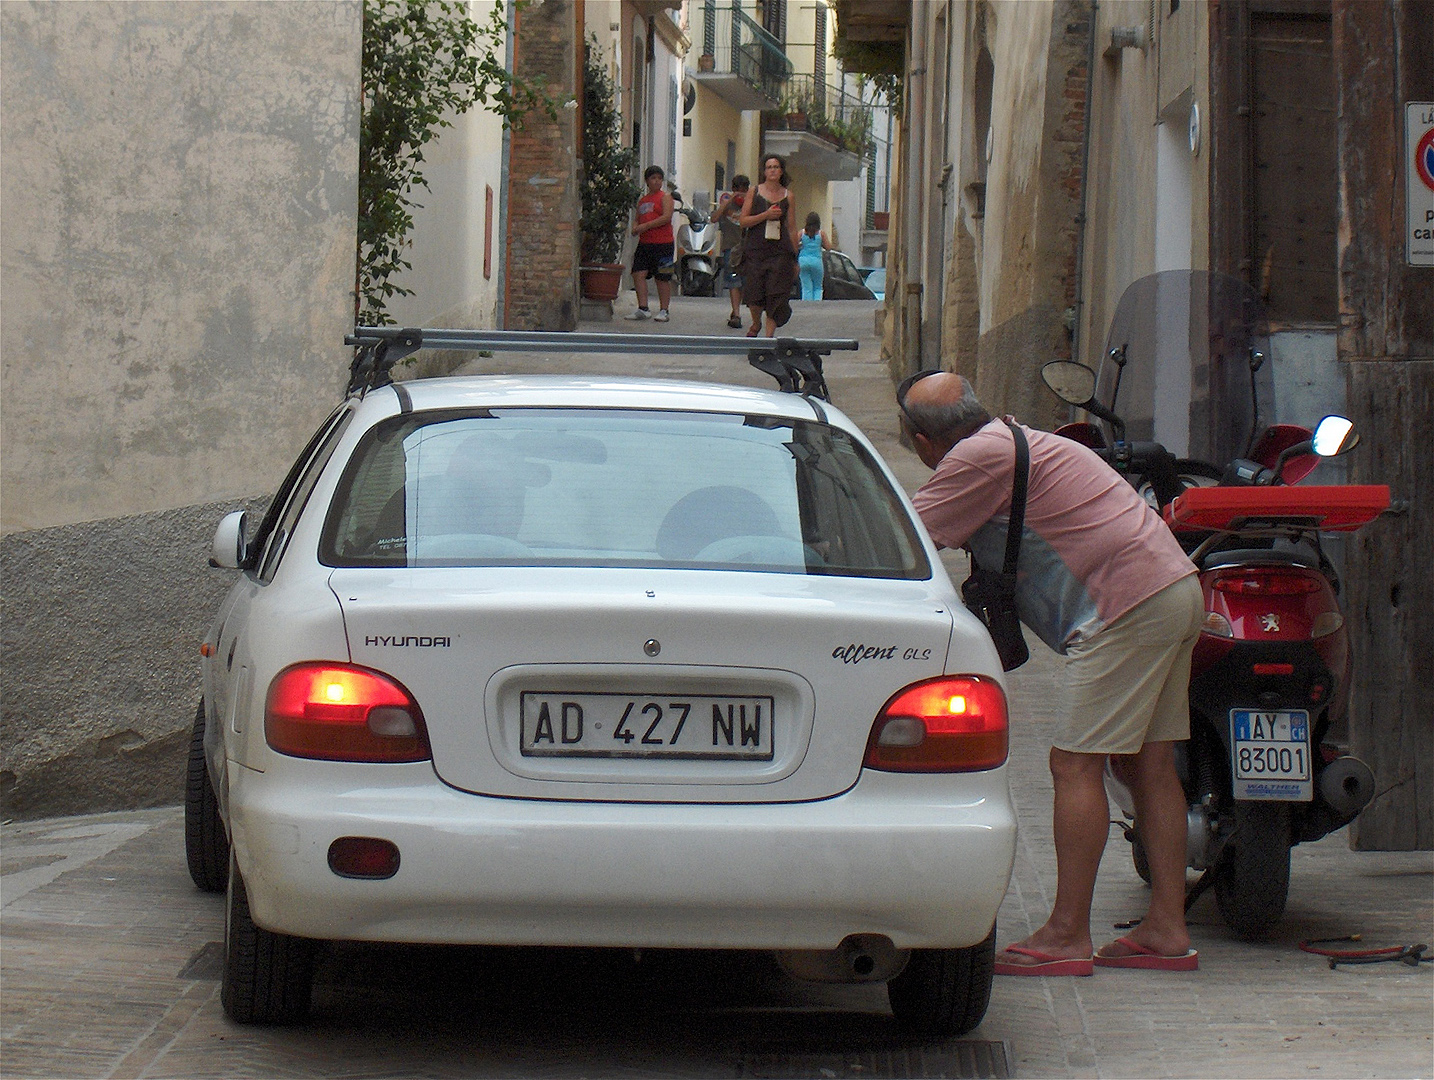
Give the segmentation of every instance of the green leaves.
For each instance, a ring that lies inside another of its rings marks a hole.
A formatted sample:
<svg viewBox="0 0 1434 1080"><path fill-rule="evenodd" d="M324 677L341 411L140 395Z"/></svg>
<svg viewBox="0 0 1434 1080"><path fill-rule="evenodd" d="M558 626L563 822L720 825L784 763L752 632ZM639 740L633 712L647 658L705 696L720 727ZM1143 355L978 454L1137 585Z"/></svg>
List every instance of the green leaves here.
<svg viewBox="0 0 1434 1080"><path fill-rule="evenodd" d="M598 42L594 35L586 45L584 54L583 155L580 194L582 206L582 260L584 264L617 263L632 210L643 189L635 178L639 162L637 150L623 145L623 126L613 83L605 67L598 58Z"/></svg>
<svg viewBox="0 0 1434 1080"><path fill-rule="evenodd" d="M421 170L424 146L476 104L502 117L507 126L517 127L535 107L556 121L558 108L541 80L523 80L503 68L508 27L503 3L494 4L487 22L482 25L468 15L468 5L458 0L364 0L356 300L358 325L385 325L394 321L386 314L386 300L396 295L411 295L411 291L390 281L391 276L411 266L404 255L413 221L411 210L422 207L410 197L415 188L428 186Z"/></svg>

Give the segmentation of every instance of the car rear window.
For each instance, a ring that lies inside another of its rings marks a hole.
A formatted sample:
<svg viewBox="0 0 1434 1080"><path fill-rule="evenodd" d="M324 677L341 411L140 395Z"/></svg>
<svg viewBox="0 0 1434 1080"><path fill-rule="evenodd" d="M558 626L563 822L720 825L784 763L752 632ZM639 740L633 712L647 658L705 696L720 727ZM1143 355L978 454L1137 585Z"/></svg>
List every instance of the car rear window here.
<svg viewBox="0 0 1434 1080"><path fill-rule="evenodd" d="M871 456L848 435L823 423L731 414L608 409L503 408L476 412L419 412L389 419L365 434L346 467L326 520L319 557L331 566L613 566L698 568L914 579L930 577L929 565L906 510Z"/></svg>

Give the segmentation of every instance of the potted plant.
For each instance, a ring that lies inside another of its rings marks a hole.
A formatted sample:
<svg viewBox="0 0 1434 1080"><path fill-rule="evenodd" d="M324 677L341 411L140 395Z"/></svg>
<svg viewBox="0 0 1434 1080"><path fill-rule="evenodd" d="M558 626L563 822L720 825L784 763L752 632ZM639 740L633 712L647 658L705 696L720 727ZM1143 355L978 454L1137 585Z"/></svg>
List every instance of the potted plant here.
<svg viewBox="0 0 1434 1080"><path fill-rule="evenodd" d="M714 71L715 67L715 58L713 54L709 53L704 53L699 56L699 71L704 73Z"/></svg>
<svg viewBox="0 0 1434 1080"><path fill-rule="evenodd" d="M790 94L784 101L783 108L788 130L801 131L807 130L811 101L809 92L804 88Z"/></svg>
<svg viewBox="0 0 1434 1080"><path fill-rule="evenodd" d="M585 47L583 109L584 138L581 176L582 240L580 276L584 298L613 301L619 293L624 268L619 259L632 210L643 189L634 179L639 162L637 150L622 145L622 120L613 83L598 57L597 38L593 37Z"/></svg>

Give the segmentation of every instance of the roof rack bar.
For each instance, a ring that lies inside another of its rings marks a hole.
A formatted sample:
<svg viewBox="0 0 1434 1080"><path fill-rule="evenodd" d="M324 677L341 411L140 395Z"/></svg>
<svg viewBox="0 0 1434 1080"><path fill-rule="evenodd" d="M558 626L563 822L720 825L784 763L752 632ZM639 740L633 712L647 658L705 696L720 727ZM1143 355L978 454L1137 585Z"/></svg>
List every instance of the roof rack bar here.
<svg viewBox="0 0 1434 1080"><path fill-rule="evenodd" d="M357 347L351 365L348 393L362 393L389 384L394 363L422 348L483 352L530 351L602 352L677 355L745 355L752 366L774 377L782 390L827 400L828 392L820 358L834 351L854 351L860 347L855 339L827 338L735 338L713 336L404 328L392 327L358 327L345 338L345 344Z"/></svg>
<svg viewBox="0 0 1434 1080"><path fill-rule="evenodd" d="M747 355L753 352L796 351L826 355L833 351L853 351L859 348L858 340L837 338L739 338L687 335L443 329L382 327L359 327L344 339L347 345L369 345L388 342L411 347L479 351L508 351L629 352L693 355Z"/></svg>

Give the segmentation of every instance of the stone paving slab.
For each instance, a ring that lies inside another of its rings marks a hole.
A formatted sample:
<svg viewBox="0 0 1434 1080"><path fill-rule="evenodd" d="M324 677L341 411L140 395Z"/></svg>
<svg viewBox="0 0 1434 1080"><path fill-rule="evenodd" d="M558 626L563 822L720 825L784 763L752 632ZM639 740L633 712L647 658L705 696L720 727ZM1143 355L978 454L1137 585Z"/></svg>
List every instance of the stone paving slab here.
<svg viewBox="0 0 1434 1080"><path fill-rule="evenodd" d="M911 1047L897 1037L879 987L808 987L788 980L763 956L576 950L412 949L347 945L330 951L320 968L313 1023L292 1030L239 1027L226 1021L218 1000L216 945L223 937L223 900L195 890L184 867L181 811L168 809L0 825L0 1077L696 1077L740 1075L746 1063L801 1058L809 1070L821 1056L921 1064L911 1075L941 1075L960 1047ZM1342 833L1294 850L1289 910L1267 943L1241 944L1223 927L1209 894L1191 911L1201 969L1193 974L1102 970L1089 979L997 978L989 1013L970 1041L1002 1047L1012 1076L1031 1077L1425 1077L1434 1075L1434 968L1386 964L1330 970L1325 959L1298 951L1299 940L1362 932L1366 946L1434 941L1434 853L1351 852ZM1033 660L1012 675L1012 785L1022 829L1013 880L1000 914L1000 941L1022 937L1045 918L1055 880L1046 758L1057 658L1033 641ZM889 379L871 342L869 302L797 306L798 332L863 338L862 352L834 356L827 365L835 402L859 421L908 488L926 472L898 440ZM1146 895L1118 830L1112 830L1096 894L1095 933L1142 912ZM726 301L677 300L667 331L721 333ZM710 363L709 377L735 377ZM613 323L613 330L653 325Z"/></svg>

